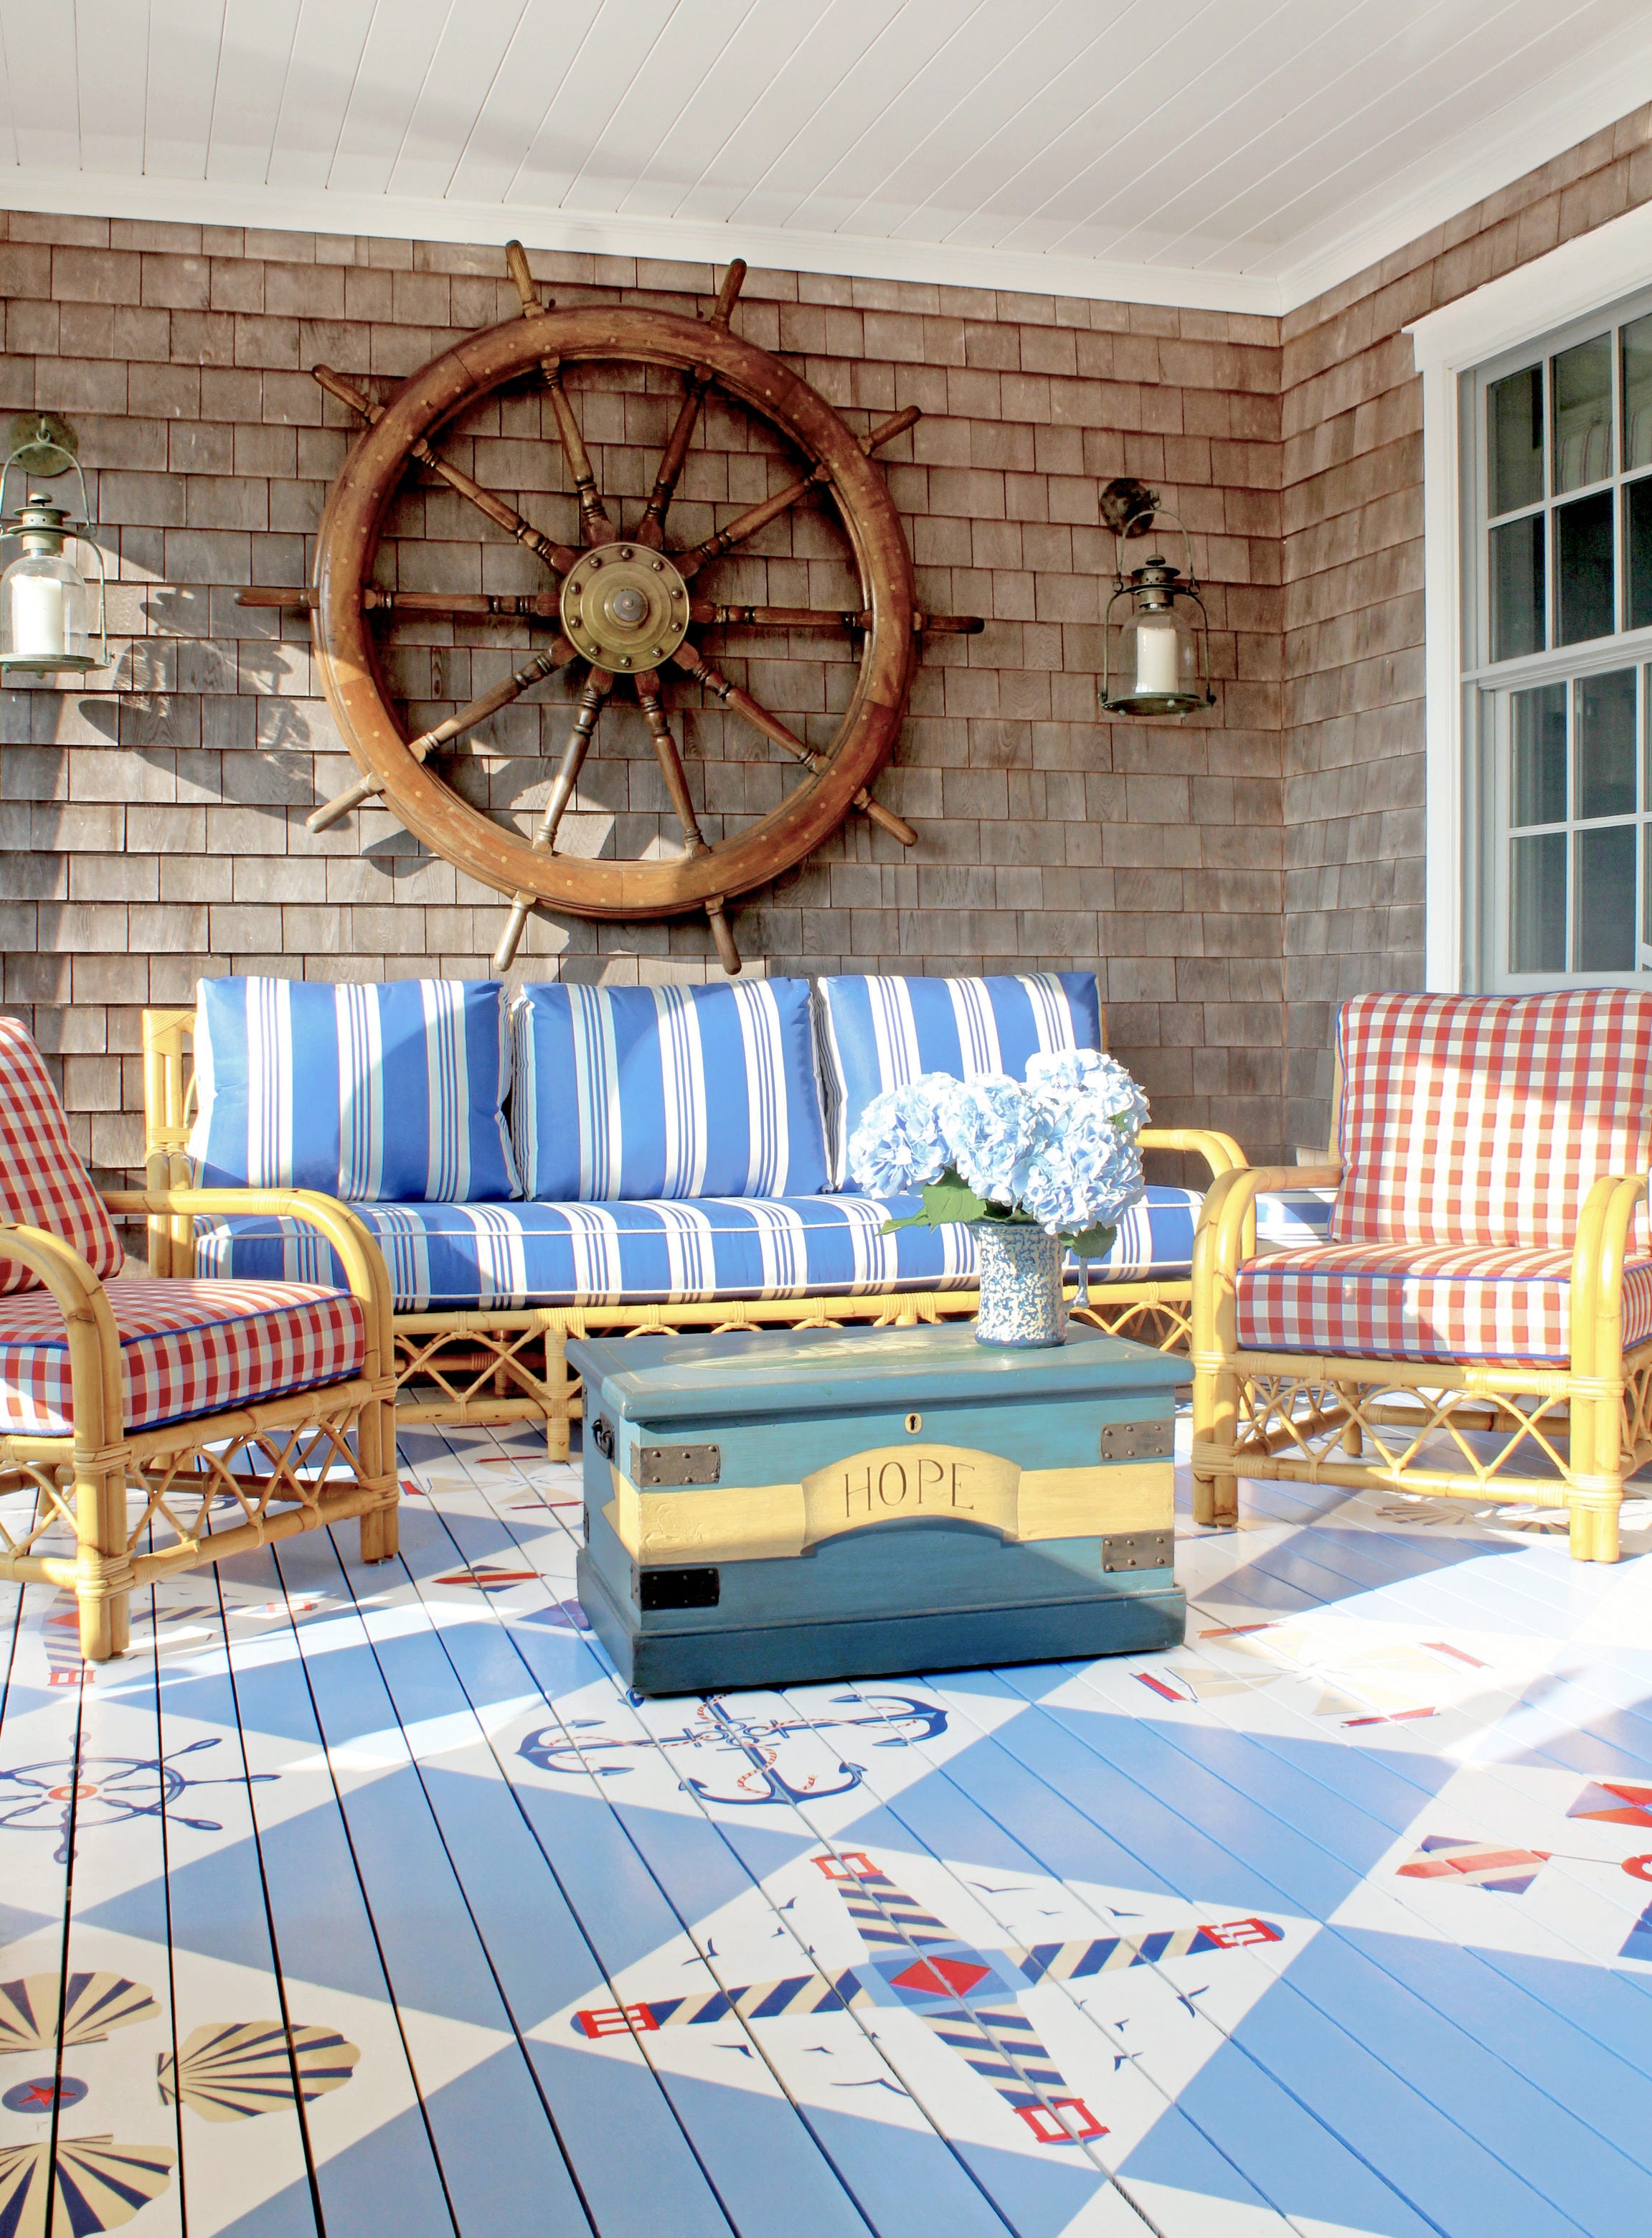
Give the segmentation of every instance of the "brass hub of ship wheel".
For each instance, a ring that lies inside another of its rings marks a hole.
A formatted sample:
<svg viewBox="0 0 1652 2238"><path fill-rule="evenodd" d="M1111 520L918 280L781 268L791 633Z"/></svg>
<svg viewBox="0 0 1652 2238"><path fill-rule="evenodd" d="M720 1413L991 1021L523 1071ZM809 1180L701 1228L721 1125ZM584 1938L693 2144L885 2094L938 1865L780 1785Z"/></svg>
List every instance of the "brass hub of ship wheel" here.
<svg viewBox="0 0 1652 2238"><path fill-rule="evenodd" d="M618 541L587 552L565 579L559 606L567 639L584 657L608 669L627 672L653 668L670 658L686 637L690 617L688 591L681 575L665 554Z"/></svg>

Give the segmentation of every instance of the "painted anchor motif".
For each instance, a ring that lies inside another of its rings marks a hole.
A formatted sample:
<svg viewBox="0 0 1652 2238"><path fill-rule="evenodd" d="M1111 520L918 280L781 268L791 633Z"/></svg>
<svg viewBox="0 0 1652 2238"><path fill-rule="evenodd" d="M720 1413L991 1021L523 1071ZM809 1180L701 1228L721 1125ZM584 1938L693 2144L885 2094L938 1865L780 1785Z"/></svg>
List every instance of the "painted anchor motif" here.
<svg viewBox="0 0 1652 2238"><path fill-rule="evenodd" d="M1113 1935L982 1952L962 1940L863 1851L814 1857L813 1864L836 1890L869 1956L853 1967L575 2013L572 2026L588 2040L676 2026L882 2008L908 2009L994 2089L1040 2145L1081 2144L1106 2135L1107 2129L1063 2076L1021 2006L1021 1991L1045 1981L1077 1981L1118 1970L1284 1940L1282 1929L1257 1917L1130 1936Z"/></svg>
<svg viewBox="0 0 1652 2238"><path fill-rule="evenodd" d="M182 1817L175 1807L188 1791L202 1785L236 1784L235 1778L194 1778L177 1770L170 1758L111 1756L49 1760L27 1765L0 1768L0 1828L18 1831L55 1831L61 1835L54 1862L69 1864L71 1837L83 1831L165 1813L170 1824L208 1831L221 1831L220 1822ZM220 1737L208 1735L175 1752L179 1758L221 1745ZM262 1784L280 1778L275 1773L254 1773L250 1778Z"/></svg>
<svg viewBox="0 0 1652 2238"><path fill-rule="evenodd" d="M740 1805L816 1800L851 1791L864 1782L863 1767L840 1758L836 1783L824 1784L816 1774L790 1778L780 1764L785 1742L803 1733L833 1733L866 1728L885 1728L884 1737L869 1743L876 1749L904 1748L946 1731L948 1712L904 1697L877 1698L852 1695L832 1698L833 1705L859 1709L867 1714L816 1719L800 1716L764 1718L736 1716L714 1695L698 1704L692 1723L678 1732L663 1735L611 1736L602 1719L568 1719L565 1727L543 1727L524 1738L518 1752L543 1771L614 1778L632 1770L637 1751L679 1751L744 1762L747 1769L719 1783L685 1772L679 1784L708 1803Z"/></svg>

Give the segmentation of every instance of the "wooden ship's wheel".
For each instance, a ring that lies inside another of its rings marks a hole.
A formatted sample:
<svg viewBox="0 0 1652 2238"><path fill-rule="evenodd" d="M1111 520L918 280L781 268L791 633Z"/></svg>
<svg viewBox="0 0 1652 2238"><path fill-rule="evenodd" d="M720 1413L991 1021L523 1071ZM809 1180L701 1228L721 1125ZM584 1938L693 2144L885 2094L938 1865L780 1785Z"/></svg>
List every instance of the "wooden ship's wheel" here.
<svg viewBox="0 0 1652 2238"><path fill-rule="evenodd" d="M320 831L369 799L381 800L422 843L510 901L493 966L507 970L534 906L580 917L632 922L704 912L726 972L741 969L726 905L799 863L852 814L864 816L905 846L916 834L869 790L895 747L923 632L980 630L980 619L921 615L902 522L871 455L920 418L910 407L857 436L823 397L778 359L730 330L745 265L731 265L708 318L611 305L559 310L541 306L520 244L506 249L524 315L467 337L412 377L384 404L326 366L314 378L368 423L338 476L322 515L312 589L249 591L241 603L307 609L325 693L361 777L307 819ZM545 565L552 586L525 596L387 589L373 580L387 515L408 475L420 472L466 500ZM579 546L560 542L444 456L433 440L484 398L528 380L546 390L578 515ZM607 704L623 682L636 697L681 836L680 850L634 859L563 850L558 844ZM414 737L398 716L377 628L433 615L552 630L552 642L496 686ZM706 838L665 705L665 675L688 679L798 766L802 778L766 811ZM581 679L561 758L531 834L454 789L452 756L474 749L469 734L558 669ZM708 631L837 632L858 650L858 667L830 738L811 745L717 667L697 642ZM857 599L836 608L719 603L700 587L706 571L796 507L827 499L847 541ZM667 515L709 394L776 434L802 471L688 548L667 548ZM681 383L675 416L651 490L627 526L619 501L599 490L565 375L605 363L631 381Z"/></svg>

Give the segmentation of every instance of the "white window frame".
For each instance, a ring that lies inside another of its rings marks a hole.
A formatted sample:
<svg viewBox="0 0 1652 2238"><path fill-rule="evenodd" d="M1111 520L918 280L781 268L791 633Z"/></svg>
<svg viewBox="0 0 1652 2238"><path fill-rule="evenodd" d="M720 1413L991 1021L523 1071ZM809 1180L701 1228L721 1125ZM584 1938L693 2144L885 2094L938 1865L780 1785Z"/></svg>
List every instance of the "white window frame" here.
<svg viewBox="0 0 1652 2238"><path fill-rule="evenodd" d="M1437 991L1468 990L1483 983L1477 952L1484 913L1476 731L1470 696L1480 687L1465 680L1465 643L1470 642L1464 556L1475 494L1463 470L1463 417L1472 407L1470 375L1479 367L1611 308L1652 283L1652 204L1646 204L1576 238L1408 326L1424 388L1425 794L1425 984ZM1601 653L1603 668L1645 658L1638 633L1567 649L1569 654Z"/></svg>

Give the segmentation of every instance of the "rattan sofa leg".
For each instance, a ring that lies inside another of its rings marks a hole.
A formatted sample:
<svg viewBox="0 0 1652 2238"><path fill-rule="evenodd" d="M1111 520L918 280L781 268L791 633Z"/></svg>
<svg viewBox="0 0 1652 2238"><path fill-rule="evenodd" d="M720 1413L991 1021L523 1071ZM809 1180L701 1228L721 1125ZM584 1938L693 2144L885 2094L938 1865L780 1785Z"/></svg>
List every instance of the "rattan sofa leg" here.
<svg viewBox="0 0 1652 2238"><path fill-rule="evenodd" d="M546 1394L545 1432L547 1460L565 1462L571 1455L572 1395L578 1385L570 1376L566 1359L567 1328L558 1321L553 1323L547 1316L544 1334L544 1386Z"/></svg>

